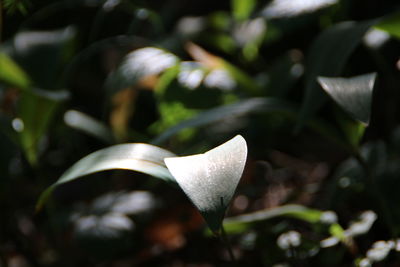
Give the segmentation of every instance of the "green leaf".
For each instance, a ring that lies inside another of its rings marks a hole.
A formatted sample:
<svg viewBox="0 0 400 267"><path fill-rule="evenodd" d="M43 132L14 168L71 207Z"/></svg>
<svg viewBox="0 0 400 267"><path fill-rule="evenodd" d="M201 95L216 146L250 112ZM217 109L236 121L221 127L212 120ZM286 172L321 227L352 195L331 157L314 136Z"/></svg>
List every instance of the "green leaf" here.
<svg viewBox="0 0 400 267"><path fill-rule="evenodd" d="M380 30L382 30L397 38L398 39L400 39L400 12L397 12L397 13L386 18L379 22L375 27L376 28Z"/></svg>
<svg viewBox="0 0 400 267"><path fill-rule="evenodd" d="M242 175L246 161L247 155L247 147L245 139L239 135L223 144L205 153L183 157L166 158L165 162L168 168L180 186L189 198L201 213L212 231L216 233L220 231L222 221L225 215L226 210L236 189L238 183Z"/></svg>
<svg viewBox="0 0 400 267"><path fill-rule="evenodd" d="M114 142L114 138L111 131L105 124L86 114L75 110L68 110L64 115L64 120L67 125L71 127L86 133L99 139L109 144Z"/></svg>
<svg viewBox="0 0 400 267"><path fill-rule="evenodd" d="M59 104L69 98L69 95L67 91L48 91L34 88L32 89L23 91L18 103L17 116L21 123L21 127L16 129L19 134L19 140L27 158L32 165L37 164L37 155L41 139L47 130L56 109Z"/></svg>
<svg viewBox="0 0 400 267"><path fill-rule="evenodd" d="M224 120L224 119L239 116L247 115L251 113L276 111L287 112L294 112L294 110L290 104L281 100L273 98L252 98L243 100L236 103L218 107L216 108L210 109L197 115L190 119L183 121L179 124L167 130L151 142L154 144L159 144L165 142L166 140L184 129L188 128L204 126L209 124Z"/></svg>
<svg viewBox="0 0 400 267"><path fill-rule="evenodd" d="M290 217L306 221L310 223L318 223L321 219L322 211L305 207L300 205L285 205L276 208L265 210L255 212L251 213L228 218L224 220L224 229L229 233L233 233L237 230L246 229L246 225L250 225L255 223L272 219L277 217L284 216Z"/></svg>
<svg viewBox="0 0 400 267"><path fill-rule="evenodd" d="M223 67L233 78L237 83L242 90L247 93L251 96L259 96L261 93L261 88L255 82L253 78L243 71L227 61L221 59L221 63Z"/></svg>
<svg viewBox="0 0 400 267"><path fill-rule="evenodd" d="M352 118L361 122L367 126L369 124L371 109L372 95L374 84L376 77L376 72L371 74L367 74L350 78L336 78L318 77L318 82L322 87L333 99L338 105L348 113L349 113Z"/></svg>
<svg viewBox="0 0 400 267"><path fill-rule="evenodd" d="M15 87L24 89L28 87L30 85L30 81L29 78L25 72L7 55L3 53L0 53L0 81Z"/></svg>
<svg viewBox="0 0 400 267"><path fill-rule="evenodd" d="M257 0L231 0L232 12L235 19L239 21L247 19L250 15L254 8L257 2Z"/></svg>
<svg viewBox="0 0 400 267"><path fill-rule="evenodd" d="M42 193L37 203L36 208L38 211L43 206L55 188L62 184L76 179L83 176L102 171L116 169L123 169L136 171L151 175L166 181L176 182L164 164L164 158L169 157L175 157L173 153L158 147L146 144L138 143L133 143L131 144L121 144L102 149L88 155L77 162L66 171L64 173L57 181Z"/></svg>
<svg viewBox="0 0 400 267"><path fill-rule="evenodd" d="M332 236L340 240L341 241L345 241L346 237L345 231L339 224L335 223L329 227L329 231Z"/></svg>
<svg viewBox="0 0 400 267"><path fill-rule="evenodd" d="M310 52L307 58L305 84L305 94L300 113L300 117L295 130L299 131L303 126L306 120L314 115L314 113L326 102L326 97L320 89L316 81L318 76L335 76L339 75L351 54L360 42L362 38L369 28L376 23L376 20L361 22L346 22L340 23L329 28L319 35L310 48Z"/></svg>

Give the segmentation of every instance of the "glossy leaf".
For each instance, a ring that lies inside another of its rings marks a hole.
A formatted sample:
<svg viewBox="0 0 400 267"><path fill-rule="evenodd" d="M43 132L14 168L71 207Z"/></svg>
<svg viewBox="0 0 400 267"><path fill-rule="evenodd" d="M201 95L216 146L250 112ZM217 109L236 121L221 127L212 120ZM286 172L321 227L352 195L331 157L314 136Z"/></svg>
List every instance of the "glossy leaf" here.
<svg viewBox="0 0 400 267"><path fill-rule="evenodd" d="M313 116L316 111L325 103L326 98L322 91L320 90L316 80L318 76L335 76L339 75L351 54L355 49L367 31L376 21L370 21L356 23L354 22L344 22L333 26L321 33L313 43L309 49L310 53L307 58L305 84L305 94L298 123L296 128L300 131L306 120Z"/></svg>
<svg viewBox="0 0 400 267"><path fill-rule="evenodd" d="M163 160L167 157L171 157L175 156L173 153L158 147L146 144L138 143L134 143L130 144L121 144L102 149L88 155L77 162L71 167L59 178L57 182L52 185L45 191L41 195L37 203L37 209L41 208L56 187L62 184L76 179L83 176L102 171L116 169L123 169L141 172L170 182L174 182L174 179L166 167Z"/></svg>
<svg viewBox="0 0 400 267"><path fill-rule="evenodd" d="M71 127L86 133L99 139L107 143L113 143L114 139L113 135L110 129L106 125L92 117L84 113L74 110L68 110L64 115L64 120L67 125Z"/></svg>
<svg viewBox="0 0 400 267"><path fill-rule="evenodd" d="M182 157L166 158L165 162L168 168L182 189L201 213L212 231L218 233L227 208L235 191L243 172L247 156L247 147L245 139L239 135L225 143L203 154Z"/></svg>
<svg viewBox="0 0 400 267"><path fill-rule="evenodd" d="M374 84L376 77L376 73L368 74L350 78L336 78L318 77L318 81L321 86L334 100L339 106L349 113L352 118L361 122L368 126L370 119L372 95Z"/></svg>

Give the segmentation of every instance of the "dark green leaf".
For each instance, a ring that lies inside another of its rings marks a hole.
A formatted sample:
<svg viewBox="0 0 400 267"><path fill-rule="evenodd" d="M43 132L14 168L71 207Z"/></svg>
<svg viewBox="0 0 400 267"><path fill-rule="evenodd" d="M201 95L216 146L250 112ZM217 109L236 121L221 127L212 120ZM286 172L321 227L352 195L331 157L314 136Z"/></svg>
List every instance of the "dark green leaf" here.
<svg viewBox="0 0 400 267"><path fill-rule="evenodd" d="M371 109L372 95L374 84L376 77L376 72L371 74L367 74L350 78L336 78L318 77L318 81L322 87L335 101L339 106L349 113L352 118L361 122L367 125L369 125Z"/></svg>
<svg viewBox="0 0 400 267"><path fill-rule="evenodd" d="M312 117L317 110L325 103L326 97L319 88L316 80L318 76L335 76L339 75L351 54L357 46L368 29L377 22L375 20L361 22L345 22L335 25L321 33L313 43L309 50L311 50L307 58L305 88L305 94L302 106L299 120L297 124L297 130L301 129L308 118Z"/></svg>

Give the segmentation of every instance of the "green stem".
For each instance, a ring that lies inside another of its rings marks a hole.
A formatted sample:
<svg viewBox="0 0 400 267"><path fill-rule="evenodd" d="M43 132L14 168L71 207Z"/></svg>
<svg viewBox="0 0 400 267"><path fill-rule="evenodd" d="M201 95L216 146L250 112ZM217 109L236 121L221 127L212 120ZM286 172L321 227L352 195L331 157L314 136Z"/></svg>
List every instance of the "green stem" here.
<svg viewBox="0 0 400 267"><path fill-rule="evenodd" d="M227 237L223 224L221 226L221 234L219 235L221 239L221 240L225 245L229 254L231 262L236 264L236 260L234 255L233 252L232 247L230 243L228 238Z"/></svg>

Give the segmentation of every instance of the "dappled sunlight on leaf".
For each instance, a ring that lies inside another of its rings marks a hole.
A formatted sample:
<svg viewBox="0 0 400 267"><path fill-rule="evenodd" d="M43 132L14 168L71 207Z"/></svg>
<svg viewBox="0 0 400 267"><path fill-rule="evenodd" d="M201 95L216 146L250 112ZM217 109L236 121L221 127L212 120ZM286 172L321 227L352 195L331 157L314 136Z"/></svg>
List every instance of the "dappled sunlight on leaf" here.
<svg viewBox="0 0 400 267"><path fill-rule="evenodd" d="M214 69L205 77L204 84L209 87L219 88L223 90L231 90L236 86L236 82L234 81L226 70L222 69Z"/></svg>
<svg viewBox="0 0 400 267"><path fill-rule="evenodd" d="M322 87L336 102L339 105L355 119L360 121L366 125L369 124L370 119L372 96L373 89L376 77L376 73L349 78L335 78L319 77L318 81Z"/></svg>
<svg viewBox="0 0 400 267"><path fill-rule="evenodd" d="M180 70L178 76L178 81L183 85L190 89L193 89L198 88L204 78L205 74L205 72L203 68L200 63L194 62L182 62L180 65Z"/></svg>
<svg viewBox="0 0 400 267"><path fill-rule="evenodd" d="M174 179L164 164L164 158L174 156L174 154L161 148L146 144L136 143L134 144L124 144L112 146L95 152L83 158L77 162L71 167L52 185L45 191L42 193L37 203L36 209L39 210L45 203L55 188L60 185L86 175L101 171L116 169L121 169L132 170L148 174L170 182L174 182Z"/></svg>
<svg viewBox="0 0 400 267"><path fill-rule="evenodd" d="M136 50L128 54L124 59L120 66L113 72L109 76L107 80L107 87L117 90L133 86L143 78L147 76L160 74L163 71L173 66L178 63L178 58L171 53L156 47L144 47Z"/></svg>
<svg viewBox="0 0 400 267"><path fill-rule="evenodd" d="M202 214L212 231L217 232L219 231L227 208L235 191L243 172L247 156L247 147L245 139L240 136L236 137L225 143L203 154L182 157L166 158L165 163L180 186L189 198Z"/></svg>
<svg viewBox="0 0 400 267"><path fill-rule="evenodd" d="M262 12L262 15L270 19L274 18L278 18L291 17L313 12L320 9L328 7L334 4L338 3L338 0L275 0L268 4Z"/></svg>

